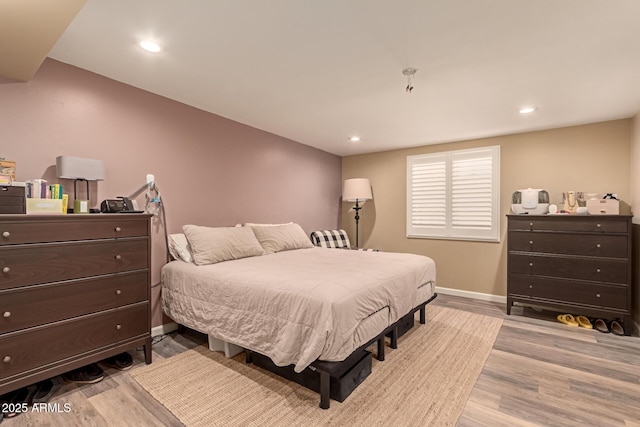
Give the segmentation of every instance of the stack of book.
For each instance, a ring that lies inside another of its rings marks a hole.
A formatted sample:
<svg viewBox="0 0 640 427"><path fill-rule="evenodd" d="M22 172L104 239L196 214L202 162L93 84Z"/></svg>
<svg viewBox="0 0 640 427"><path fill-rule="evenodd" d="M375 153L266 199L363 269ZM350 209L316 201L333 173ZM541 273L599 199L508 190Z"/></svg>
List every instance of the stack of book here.
<svg viewBox="0 0 640 427"><path fill-rule="evenodd" d="M5 158L0 158L0 185L10 185L15 179L15 173L16 165L15 161L10 161L3 159Z"/></svg>
<svg viewBox="0 0 640 427"><path fill-rule="evenodd" d="M36 179L26 182L25 188L26 200L26 210L27 214L65 214L67 211L68 199L68 195L63 193L63 187L59 184L55 184L49 185L47 181L43 179Z"/></svg>

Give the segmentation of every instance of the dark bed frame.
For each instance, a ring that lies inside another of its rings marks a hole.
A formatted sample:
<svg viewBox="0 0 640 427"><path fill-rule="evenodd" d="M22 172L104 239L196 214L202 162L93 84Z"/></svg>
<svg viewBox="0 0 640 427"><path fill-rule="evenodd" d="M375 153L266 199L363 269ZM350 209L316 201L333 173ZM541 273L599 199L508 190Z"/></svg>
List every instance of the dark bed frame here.
<svg viewBox="0 0 640 427"><path fill-rule="evenodd" d="M342 403L352 391L365 380L371 372L372 353L366 349L377 342L377 360L385 361L385 337L390 337L390 348L397 349L398 338L414 326L414 316L416 312L420 312L419 322L424 325L426 321L426 305L436 298L438 294L434 293L430 299L414 308L408 313L368 342L357 349L343 361L331 362L317 360L313 362L301 373L296 373L293 369L294 365L282 367L275 365L267 356L245 349L246 355L246 361L313 390L320 393L320 408L329 409L331 398Z"/></svg>

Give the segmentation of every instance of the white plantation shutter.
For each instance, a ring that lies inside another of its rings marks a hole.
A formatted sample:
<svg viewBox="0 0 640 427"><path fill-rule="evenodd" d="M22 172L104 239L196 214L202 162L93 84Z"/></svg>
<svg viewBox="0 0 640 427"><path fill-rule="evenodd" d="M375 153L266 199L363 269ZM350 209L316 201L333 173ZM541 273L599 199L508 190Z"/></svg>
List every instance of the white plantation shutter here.
<svg viewBox="0 0 640 427"><path fill-rule="evenodd" d="M416 237L499 241L499 146L407 157L407 237Z"/></svg>

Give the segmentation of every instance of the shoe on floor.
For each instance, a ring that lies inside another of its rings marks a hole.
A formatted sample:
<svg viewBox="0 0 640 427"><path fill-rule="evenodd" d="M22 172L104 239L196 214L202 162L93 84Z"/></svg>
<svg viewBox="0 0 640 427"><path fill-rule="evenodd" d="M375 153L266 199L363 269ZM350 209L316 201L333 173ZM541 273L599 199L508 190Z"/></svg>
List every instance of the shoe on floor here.
<svg viewBox="0 0 640 427"><path fill-rule="evenodd" d="M3 416L8 419L16 416L24 412L24 403L27 407L31 404L31 400L36 389L34 386L27 386L0 396L0 404L2 407Z"/></svg>
<svg viewBox="0 0 640 427"><path fill-rule="evenodd" d="M63 374L62 376L65 381L70 382L84 384L89 384L96 383L100 381L104 378L104 371L96 364L94 363L71 371Z"/></svg>
<svg viewBox="0 0 640 427"><path fill-rule="evenodd" d="M587 317L586 316L578 315L580 316L576 316L576 320L580 327L582 327L586 329L593 329L593 327L591 323Z"/></svg>
<svg viewBox="0 0 640 427"><path fill-rule="evenodd" d="M50 379L46 379L35 384L36 389L32 399L32 403L46 403L52 395L54 391L54 382Z"/></svg>
<svg viewBox="0 0 640 427"><path fill-rule="evenodd" d="M579 325L578 323L573 316L574 315L568 314L561 314L557 316L557 320L569 326L576 327L580 326Z"/></svg>
<svg viewBox="0 0 640 427"><path fill-rule="evenodd" d="M126 370L131 368L133 364L133 358L128 352L124 352L100 361L107 366L120 370Z"/></svg>
<svg viewBox="0 0 640 427"><path fill-rule="evenodd" d="M626 335L623 327L618 321L614 320L610 322L609 326L610 332L616 335L622 336Z"/></svg>
<svg viewBox="0 0 640 427"><path fill-rule="evenodd" d="M593 324L595 329L603 333L610 333L611 331L609 325L602 319L595 319L594 323Z"/></svg>

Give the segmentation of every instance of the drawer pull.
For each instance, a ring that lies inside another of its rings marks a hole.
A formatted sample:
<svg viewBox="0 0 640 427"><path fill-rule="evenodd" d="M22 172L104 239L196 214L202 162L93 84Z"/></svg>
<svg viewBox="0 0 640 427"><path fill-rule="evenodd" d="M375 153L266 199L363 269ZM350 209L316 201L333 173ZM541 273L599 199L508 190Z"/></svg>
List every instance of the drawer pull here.
<svg viewBox="0 0 640 427"><path fill-rule="evenodd" d="M6 231L4 231L3 233L2 231L2 236L3 238L7 238L10 237L10 232Z"/></svg>
<svg viewBox="0 0 640 427"><path fill-rule="evenodd" d="M601 244L597 243L599 244L596 244L597 249L598 248L601 248Z"/></svg>
<svg viewBox="0 0 640 427"><path fill-rule="evenodd" d="M119 289L118 288L115 292L116 295L121 295L122 291Z"/></svg>
<svg viewBox="0 0 640 427"><path fill-rule="evenodd" d="M532 240L528 242L530 243L528 244L533 245L533 241Z"/></svg>
<svg viewBox="0 0 640 427"><path fill-rule="evenodd" d="M597 223L596 227L599 228L601 228L601 224L599 223Z"/></svg>
<svg viewBox="0 0 640 427"><path fill-rule="evenodd" d="M532 223L534 222L530 222L529 226L530 224L530 227L533 227L534 224Z"/></svg>
<svg viewBox="0 0 640 427"><path fill-rule="evenodd" d="M532 289L533 287L533 285L529 285L529 289Z"/></svg>
<svg viewBox="0 0 640 427"><path fill-rule="evenodd" d="M601 271L600 267L599 269L598 267L596 270L597 273L600 273Z"/></svg>
<svg viewBox="0 0 640 427"><path fill-rule="evenodd" d="M3 266L2 272L4 273L8 273L10 272L10 268L6 266L4 268Z"/></svg>
<svg viewBox="0 0 640 427"><path fill-rule="evenodd" d="M116 330L121 330L122 326L119 324L116 325Z"/></svg>
<svg viewBox="0 0 640 427"><path fill-rule="evenodd" d="M122 256L118 254L118 255L115 256L116 261L117 260L121 260L122 258Z"/></svg>
<svg viewBox="0 0 640 427"><path fill-rule="evenodd" d="M10 311L6 311L3 313L3 317L5 318L9 318L11 316L11 312Z"/></svg>
<svg viewBox="0 0 640 427"><path fill-rule="evenodd" d="M602 296L600 294L596 294L596 297L599 298Z"/></svg>
<svg viewBox="0 0 640 427"><path fill-rule="evenodd" d="M3 360L4 363L9 363L11 361L11 357L7 355L7 356L4 357Z"/></svg>
<svg viewBox="0 0 640 427"><path fill-rule="evenodd" d="M116 226L115 229L116 232L118 232L122 231L122 228L120 226Z"/></svg>
<svg viewBox="0 0 640 427"><path fill-rule="evenodd" d="M529 267L533 267L533 263L531 261L529 264Z"/></svg>

